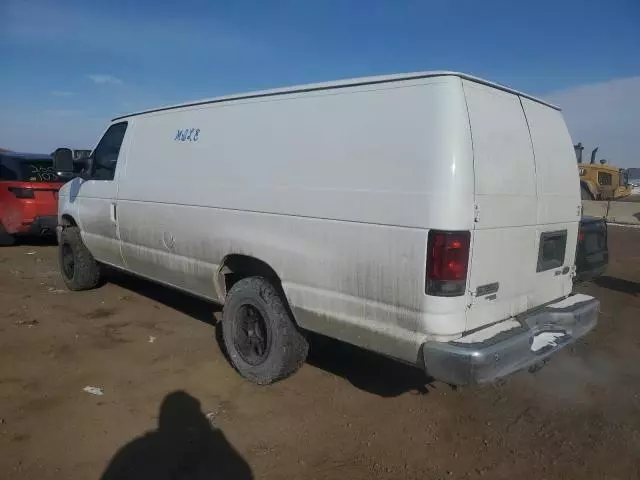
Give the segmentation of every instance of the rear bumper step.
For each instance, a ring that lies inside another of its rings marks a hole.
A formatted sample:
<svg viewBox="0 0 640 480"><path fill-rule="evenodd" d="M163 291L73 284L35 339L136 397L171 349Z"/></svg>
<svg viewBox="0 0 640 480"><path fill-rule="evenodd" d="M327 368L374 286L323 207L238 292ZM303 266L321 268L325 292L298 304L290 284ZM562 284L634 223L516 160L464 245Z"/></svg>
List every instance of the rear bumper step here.
<svg viewBox="0 0 640 480"><path fill-rule="evenodd" d="M493 325L485 329L486 332L500 332L484 339L482 329L452 342L427 342L422 346L425 369L430 376L453 385L466 385L487 383L515 372L541 363L556 352L588 333L597 323L599 307L599 300L586 295L576 294L532 312L528 312L503 322L507 328L501 329Z"/></svg>

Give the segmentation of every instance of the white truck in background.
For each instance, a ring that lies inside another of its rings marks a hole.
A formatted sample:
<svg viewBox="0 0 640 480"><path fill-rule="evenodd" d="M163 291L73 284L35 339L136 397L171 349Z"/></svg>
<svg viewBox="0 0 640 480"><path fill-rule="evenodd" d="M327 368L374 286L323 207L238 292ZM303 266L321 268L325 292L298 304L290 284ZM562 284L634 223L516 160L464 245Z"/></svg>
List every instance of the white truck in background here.
<svg viewBox="0 0 640 480"><path fill-rule="evenodd" d="M55 154L56 171L72 179L60 190L59 221L60 266L64 280L72 291L97 287L105 265L223 304L222 331L230 360L242 377L266 385L292 374L305 360L308 348L304 330L318 332L424 368L431 376L455 385L487 382L540 362L588 332L597 322L598 300L571 292L581 207L580 190L572 143L559 108L528 95L462 73L423 72L316 84L223 97L137 113L114 119L93 151L80 175L74 175L70 150L60 149Z"/></svg>

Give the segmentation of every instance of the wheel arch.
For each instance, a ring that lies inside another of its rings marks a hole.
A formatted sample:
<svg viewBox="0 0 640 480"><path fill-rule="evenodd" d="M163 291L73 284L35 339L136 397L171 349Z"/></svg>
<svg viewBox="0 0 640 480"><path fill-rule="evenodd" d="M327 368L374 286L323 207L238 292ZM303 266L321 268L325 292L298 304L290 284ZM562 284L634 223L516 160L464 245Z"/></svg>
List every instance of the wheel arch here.
<svg viewBox="0 0 640 480"><path fill-rule="evenodd" d="M60 224L64 227L76 227L79 225L78 224L73 216L67 213L66 213L61 216Z"/></svg>
<svg viewBox="0 0 640 480"><path fill-rule="evenodd" d="M271 281L283 296L284 300L286 297L282 289L282 283L279 274L266 262L256 257L243 254L227 254L221 263L214 280L217 296L223 303L227 293L238 281L248 277L255 276L263 277Z"/></svg>

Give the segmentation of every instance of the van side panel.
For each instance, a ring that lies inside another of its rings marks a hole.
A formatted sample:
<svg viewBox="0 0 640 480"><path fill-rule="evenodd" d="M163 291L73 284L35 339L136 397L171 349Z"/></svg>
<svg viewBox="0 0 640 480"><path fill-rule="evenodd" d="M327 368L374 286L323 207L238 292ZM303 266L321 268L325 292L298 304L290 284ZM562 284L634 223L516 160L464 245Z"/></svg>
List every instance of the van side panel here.
<svg viewBox="0 0 640 480"><path fill-rule="evenodd" d="M128 169L122 192L123 198L198 206L204 206L309 217L421 228L428 226L432 219L424 217L425 206L448 194L450 185L440 174L449 166L441 158L451 154L450 137L441 115L449 103L450 93L458 88L459 78L433 78L424 85L403 82L336 91L318 92L206 105L135 117L137 132L132 154L136 159ZM440 215L445 222L458 221L443 211ZM175 188L186 184L190 188Z"/></svg>
<svg viewBox="0 0 640 480"><path fill-rule="evenodd" d="M227 254L238 253L255 257L271 265L282 280L284 289L301 326L400 358L408 356L413 362L421 339L427 338L427 332L421 331L421 302L424 290L425 232L418 229L405 229L350 222L334 222L318 219L222 209L148 203L127 202L127 208L121 208L122 231L132 236L139 234L130 226L142 216L158 219L174 218L170 224L148 223L142 227L149 238L145 246L122 243L128 266L132 271L223 303L224 297L218 297L214 282L220 262ZM175 242L171 252L162 243L165 229L174 232Z"/></svg>
<svg viewBox="0 0 640 480"><path fill-rule="evenodd" d="M259 258L276 270L300 325L413 363L424 340L460 334L464 330L466 298L426 298L424 285L428 228L471 230L473 219L473 172L469 127L460 78L442 77L340 90L206 105L134 117L136 136L119 192L119 217L123 256L130 271L223 302L213 285L217 270L224 257L235 252ZM187 129L192 139L177 132Z"/></svg>

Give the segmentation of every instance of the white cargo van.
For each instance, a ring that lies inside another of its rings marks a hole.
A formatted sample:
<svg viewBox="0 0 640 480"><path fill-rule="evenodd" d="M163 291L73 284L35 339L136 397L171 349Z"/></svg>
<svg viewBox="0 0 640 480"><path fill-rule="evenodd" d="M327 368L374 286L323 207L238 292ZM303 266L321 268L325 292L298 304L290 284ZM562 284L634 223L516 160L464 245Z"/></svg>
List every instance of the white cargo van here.
<svg viewBox="0 0 640 480"><path fill-rule="evenodd" d="M303 331L318 332L421 367L434 377L453 384L483 383L535 364L588 332L597 322L598 300L571 292L581 200L572 142L559 109L531 96L460 73L430 72L350 80L250 93L146 111L114 119L95 148L82 174L60 189L59 214L60 265L65 282L74 291L97 286L104 264L225 305L222 322L224 343L235 369L250 380L263 385L290 375L304 362L308 348ZM54 156L58 172L72 176L70 152L61 148Z"/></svg>

